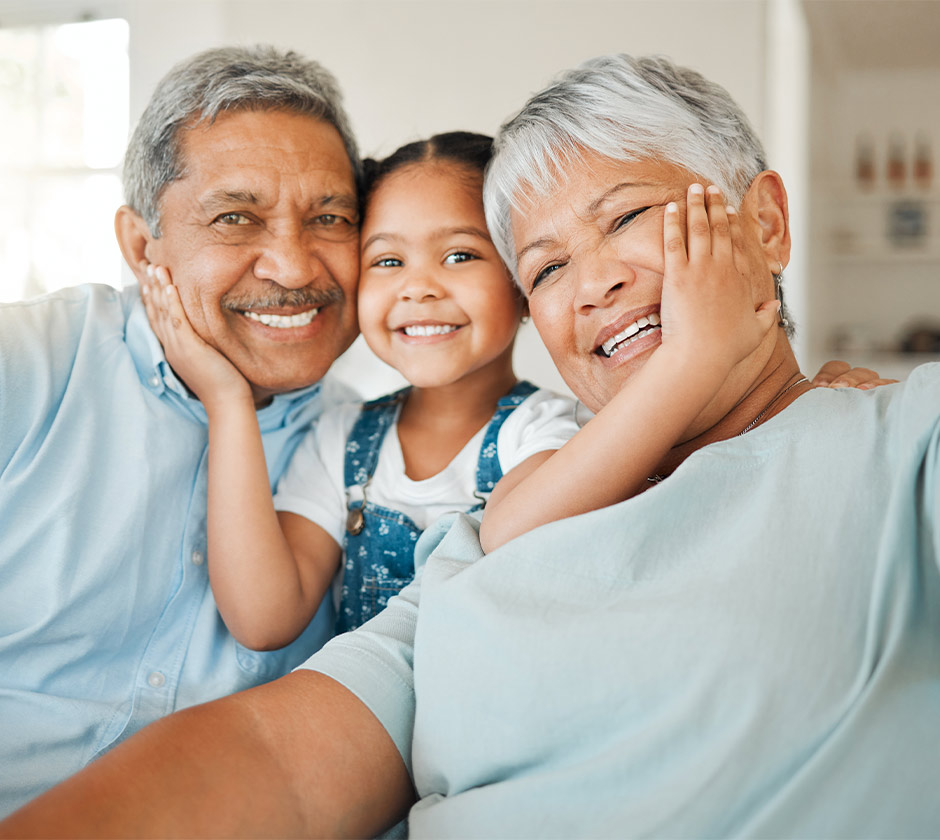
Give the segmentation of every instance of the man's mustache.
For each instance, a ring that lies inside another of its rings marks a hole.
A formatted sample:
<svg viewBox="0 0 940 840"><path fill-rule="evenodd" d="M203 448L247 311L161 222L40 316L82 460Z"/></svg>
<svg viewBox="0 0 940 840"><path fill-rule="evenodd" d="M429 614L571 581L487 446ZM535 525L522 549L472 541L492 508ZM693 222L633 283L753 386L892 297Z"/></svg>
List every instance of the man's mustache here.
<svg viewBox="0 0 940 840"><path fill-rule="evenodd" d="M223 308L235 311L281 308L315 308L344 302L345 298L343 291L337 286L327 289L320 289L309 287L298 289L273 288L264 294L251 296L223 295L220 302Z"/></svg>

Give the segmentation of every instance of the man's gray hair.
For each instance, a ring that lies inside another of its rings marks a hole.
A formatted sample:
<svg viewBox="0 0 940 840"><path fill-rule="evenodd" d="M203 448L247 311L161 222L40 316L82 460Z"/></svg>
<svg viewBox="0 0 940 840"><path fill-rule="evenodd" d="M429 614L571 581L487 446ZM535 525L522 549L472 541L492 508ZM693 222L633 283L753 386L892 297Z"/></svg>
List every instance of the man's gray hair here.
<svg viewBox="0 0 940 840"><path fill-rule="evenodd" d="M237 110L286 110L313 117L334 126L340 135L351 163L357 184L361 183L361 164L357 147L335 78L319 64L292 51L282 52L270 46L216 48L204 51L175 65L158 84L130 140L124 162L124 187L126 203L143 217L154 236L160 236L159 202L165 186L185 174L185 162L182 158L181 130L204 121L213 122L221 112Z"/></svg>
<svg viewBox="0 0 940 840"><path fill-rule="evenodd" d="M522 193L530 200L549 194L564 176L566 168L592 152L619 161L656 160L677 165L718 185L731 203L738 207L754 177L766 168L763 146L741 109L722 87L662 57L633 58L627 55L611 55L592 59L558 77L552 85L533 96L517 115L504 124L496 137L493 157L485 177L484 200L487 222L497 249L516 277L517 269L510 211L519 208Z"/></svg>

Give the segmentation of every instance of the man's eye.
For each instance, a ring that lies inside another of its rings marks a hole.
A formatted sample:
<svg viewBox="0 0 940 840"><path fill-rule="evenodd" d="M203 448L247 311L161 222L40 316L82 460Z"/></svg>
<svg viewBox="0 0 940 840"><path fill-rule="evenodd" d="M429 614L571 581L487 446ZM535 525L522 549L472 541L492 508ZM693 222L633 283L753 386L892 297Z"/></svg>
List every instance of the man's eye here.
<svg viewBox="0 0 940 840"><path fill-rule="evenodd" d="M334 227L346 225L351 225L356 224L348 218L342 215L336 214L321 214L313 220L316 225L323 227Z"/></svg>
<svg viewBox="0 0 940 840"><path fill-rule="evenodd" d="M224 225L246 225L251 223L251 220L242 214L233 212L220 214L214 221L217 223Z"/></svg>
<svg viewBox="0 0 940 840"><path fill-rule="evenodd" d="M616 231L621 229L628 225L640 215L650 208L648 207L643 207L618 218L613 226L613 230Z"/></svg>
<svg viewBox="0 0 940 840"><path fill-rule="evenodd" d="M465 252L456 252L447 256L444 260L445 264L453 264L465 262L477 259L475 255Z"/></svg>

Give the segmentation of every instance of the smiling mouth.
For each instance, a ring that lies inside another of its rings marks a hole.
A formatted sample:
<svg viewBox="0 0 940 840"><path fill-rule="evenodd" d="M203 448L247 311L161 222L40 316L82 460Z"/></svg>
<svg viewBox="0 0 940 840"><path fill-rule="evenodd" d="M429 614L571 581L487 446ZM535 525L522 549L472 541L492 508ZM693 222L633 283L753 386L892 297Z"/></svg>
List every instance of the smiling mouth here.
<svg viewBox="0 0 940 840"><path fill-rule="evenodd" d="M594 352L606 358L610 358L617 352L649 334L651 330L661 331L661 319L659 313L654 312L640 318L600 345Z"/></svg>
<svg viewBox="0 0 940 840"><path fill-rule="evenodd" d="M281 329L287 329L303 327L309 325L319 312L319 308L315 308L293 315L282 315L270 313L261 313L243 309L240 313L250 320L258 322L266 326Z"/></svg>
<svg viewBox="0 0 940 840"><path fill-rule="evenodd" d="M439 325L410 325L402 327L401 330L406 336L413 337L425 337L450 334L460 328L457 325L445 324Z"/></svg>

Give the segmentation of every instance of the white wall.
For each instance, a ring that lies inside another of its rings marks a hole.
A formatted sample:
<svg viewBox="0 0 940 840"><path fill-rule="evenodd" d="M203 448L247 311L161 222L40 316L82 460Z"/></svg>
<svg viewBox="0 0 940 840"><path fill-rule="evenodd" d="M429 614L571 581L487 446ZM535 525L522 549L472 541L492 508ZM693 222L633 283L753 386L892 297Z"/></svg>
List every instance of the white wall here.
<svg viewBox="0 0 940 840"><path fill-rule="evenodd" d="M135 121L157 79L176 61L201 48L226 43L268 42L298 50L320 60L337 75L345 92L347 105L364 154L386 154L403 142L435 132L462 128L490 133L555 73L594 55L616 51L663 54L695 68L728 88L762 134L767 121L765 53L766 0L413 0L159 0L30 0L0 0L0 26L24 23L33 18L73 20L81 13L127 17L131 28L131 119ZM561 384L531 327L524 329L517 348L517 372L551 387ZM369 395L399 382L357 344L340 366Z"/></svg>

